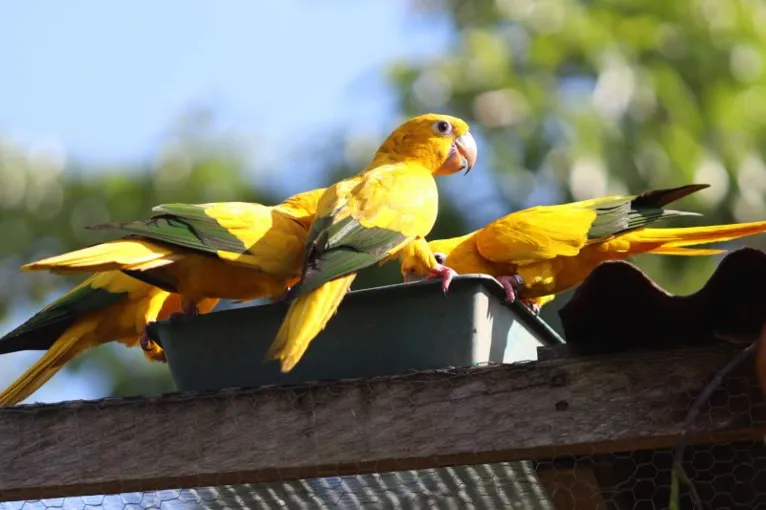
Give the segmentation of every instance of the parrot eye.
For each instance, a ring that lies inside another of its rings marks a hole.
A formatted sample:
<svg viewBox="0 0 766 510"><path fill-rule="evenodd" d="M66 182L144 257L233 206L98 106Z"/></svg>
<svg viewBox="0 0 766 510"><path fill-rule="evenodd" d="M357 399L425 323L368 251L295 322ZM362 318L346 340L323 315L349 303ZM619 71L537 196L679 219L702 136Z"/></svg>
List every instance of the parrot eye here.
<svg viewBox="0 0 766 510"><path fill-rule="evenodd" d="M433 128L436 133L443 135L449 135L452 131L452 126L449 122L444 120L441 120L434 123Z"/></svg>
<svg viewBox="0 0 766 510"><path fill-rule="evenodd" d="M446 260L446 254L445 254L441 252L437 252L433 254L436 260L439 264L444 264Z"/></svg>

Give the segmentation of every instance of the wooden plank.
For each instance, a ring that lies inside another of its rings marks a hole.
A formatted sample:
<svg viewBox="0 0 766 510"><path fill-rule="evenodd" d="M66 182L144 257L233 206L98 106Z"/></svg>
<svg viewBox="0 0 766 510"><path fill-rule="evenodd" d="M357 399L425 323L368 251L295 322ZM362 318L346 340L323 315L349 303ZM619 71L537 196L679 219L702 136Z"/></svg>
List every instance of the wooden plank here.
<svg viewBox="0 0 766 510"><path fill-rule="evenodd" d="M542 361L547 361L555 359L571 357L576 356L576 351L574 351L570 345L562 344L563 345L549 346L541 346L537 348L537 360Z"/></svg>
<svg viewBox="0 0 766 510"><path fill-rule="evenodd" d="M529 459L671 446L691 400L735 351L723 348L614 355L419 373L398 377L333 382L295 387L273 387L202 394L174 394L162 396L0 408L0 500L10 500L280 480ZM722 391L713 395L713 406L701 412L697 424L705 430L691 434L691 442L715 442L760 438L766 433L766 414L750 363L747 375L729 379Z"/></svg>

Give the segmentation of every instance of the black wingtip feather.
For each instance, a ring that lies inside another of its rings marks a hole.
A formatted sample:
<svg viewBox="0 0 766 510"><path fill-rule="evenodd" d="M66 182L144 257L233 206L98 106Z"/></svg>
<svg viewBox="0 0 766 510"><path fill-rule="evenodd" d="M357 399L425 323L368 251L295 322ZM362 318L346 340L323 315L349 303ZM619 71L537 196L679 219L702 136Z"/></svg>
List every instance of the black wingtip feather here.
<svg viewBox="0 0 766 510"><path fill-rule="evenodd" d="M20 327L0 338L0 355L29 350L46 350L50 348L64 331L70 326L74 319L62 321L49 324L42 327L36 328L30 330Z"/></svg>
<svg viewBox="0 0 766 510"><path fill-rule="evenodd" d="M636 209L647 208L660 208L696 192L710 187L710 184L692 184L674 188L670 188L647 191L639 194L631 203L632 208Z"/></svg>

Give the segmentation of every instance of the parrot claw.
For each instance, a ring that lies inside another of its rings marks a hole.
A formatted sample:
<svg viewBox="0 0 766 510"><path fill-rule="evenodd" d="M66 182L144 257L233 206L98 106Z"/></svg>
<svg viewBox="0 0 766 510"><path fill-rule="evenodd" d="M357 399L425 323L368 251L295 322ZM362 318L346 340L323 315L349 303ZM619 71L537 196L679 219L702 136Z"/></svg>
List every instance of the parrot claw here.
<svg viewBox="0 0 766 510"><path fill-rule="evenodd" d="M279 296L278 297L274 297L270 299L272 303L276 303L286 301L287 298L291 290L291 286L290 288L289 286L285 288L285 292Z"/></svg>
<svg viewBox="0 0 766 510"><path fill-rule="evenodd" d="M199 315L199 310L195 302L190 301L186 301L182 303L182 312L187 315Z"/></svg>
<svg viewBox="0 0 766 510"><path fill-rule="evenodd" d="M518 290L524 286L524 280L520 275L516 274L514 275L506 276L502 276L497 279L501 284L506 292L506 303L513 303L516 299ZM541 310L540 306L533 302L522 300L522 302L534 315L538 316Z"/></svg>
<svg viewBox="0 0 766 510"><path fill-rule="evenodd" d="M442 290L445 294L447 292L450 286L453 279L457 274L454 270L445 265L439 264L425 279L431 279L442 278Z"/></svg>
<svg viewBox="0 0 766 510"><path fill-rule="evenodd" d="M151 345L152 341L149 337L146 331L144 331L140 337L139 344L142 349L147 352L149 352L152 350Z"/></svg>
<svg viewBox="0 0 766 510"><path fill-rule="evenodd" d="M164 351L157 352L156 346L155 342L151 339L146 331L144 331L141 336L139 342L141 349L150 354L152 359L163 363L167 363L167 359Z"/></svg>
<svg viewBox="0 0 766 510"><path fill-rule="evenodd" d="M501 276L496 279L503 287L506 293L506 303L511 303L515 302L516 298L516 291L521 288L525 284L521 276L517 274L507 276Z"/></svg>
<svg viewBox="0 0 766 510"><path fill-rule="evenodd" d="M185 316L194 316L199 315L199 310L195 303L191 301L183 301L181 307L181 311L172 312L169 316L170 320L176 319Z"/></svg>
<svg viewBox="0 0 766 510"><path fill-rule="evenodd" d="M534 315L539 316L541 310L540 306L536 304L536 303L523 301L523 302L527 307Z"/></svg>

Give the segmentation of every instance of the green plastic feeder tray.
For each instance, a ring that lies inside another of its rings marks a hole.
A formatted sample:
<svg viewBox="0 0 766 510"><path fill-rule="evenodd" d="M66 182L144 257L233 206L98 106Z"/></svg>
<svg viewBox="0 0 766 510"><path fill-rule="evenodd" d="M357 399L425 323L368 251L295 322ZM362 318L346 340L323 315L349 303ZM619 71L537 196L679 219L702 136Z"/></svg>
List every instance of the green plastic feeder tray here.
<svg viewBox="0 0 766 510"><path fill-rule="evenodd" d="M164 348L172 377L179 391L200 391L236 387L294 384L311 381L369 377L400 374L414 371L503 361L512 324L517 320L535 335L523 337L516 342L531 342L532 353L541 344L560 343L561 339L541 321L521 305L503 303L504 291L495 279L483 275L462 275L455 278L448 293L442 294L439 281L426 281L388 286L351 292L344 299L338 312L311 344L301 360L291 372L282 375L277 362L262 362L287 310L287 302L241 308L156 322L148 328L150 336Z"/></svg>

